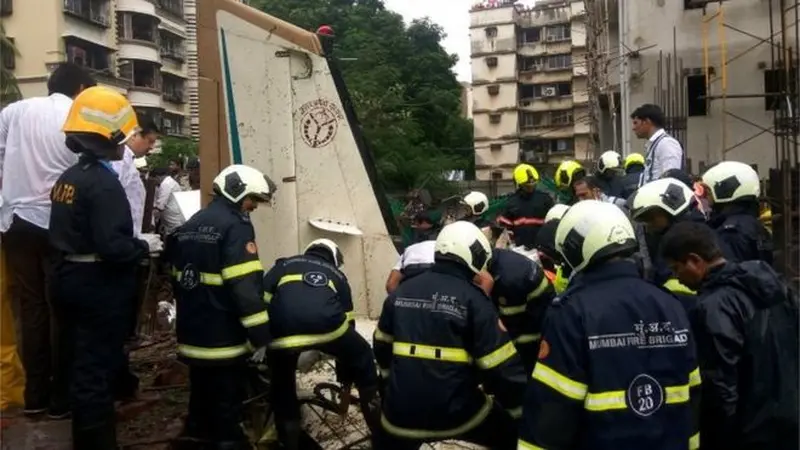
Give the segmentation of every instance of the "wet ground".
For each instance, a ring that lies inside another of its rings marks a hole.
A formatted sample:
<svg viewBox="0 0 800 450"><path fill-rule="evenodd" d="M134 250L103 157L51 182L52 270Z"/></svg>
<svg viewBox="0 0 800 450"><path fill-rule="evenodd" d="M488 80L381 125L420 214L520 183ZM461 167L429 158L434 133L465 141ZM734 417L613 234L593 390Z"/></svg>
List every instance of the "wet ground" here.
<svg viewBox="0 0 800 450"><path fill-rule="evenodd" d="M118 440L121 448L133 450L167 450L169 441L180 433L188 402L187 375L185 367L175 361L174 348L174 338L168 334L162 334L140 344L138 349L131 353L131 366L140 377L143 400L118 405ZM44 419L30 420L12 412L2 417L2 433L0 437L0 450L70 450L70 420L55 421ZM346 417L331 413L315 407L305 407L304 416L307 431L327 450L339 449L366 436L366 427L356 406L351 406ZM333 365L326 360L312 361L305 368L301 362L301 372L298 377L298 387L300 391L311 392L318 383L335 381ZM438 450L475 449L481 448L455 442L448 442L427 447ZM356 327L370 342L375 325L373 321L359 320ZM369 445L359 445L352 449L368 449Z"/></svg>

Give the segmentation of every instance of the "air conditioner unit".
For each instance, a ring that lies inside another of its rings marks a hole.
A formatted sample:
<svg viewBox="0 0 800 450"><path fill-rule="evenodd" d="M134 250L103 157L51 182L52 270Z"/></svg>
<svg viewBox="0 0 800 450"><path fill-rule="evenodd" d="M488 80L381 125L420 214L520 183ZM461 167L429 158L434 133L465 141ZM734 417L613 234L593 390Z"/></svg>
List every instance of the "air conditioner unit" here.
<svg viewBox="0 0 800 450"><path fill-rule="evenodd" d="M545 87L541 88L542 96L547 97L551 97L556 96L557 92L556 87L552 86L548 86L550 87Z"/></svg>

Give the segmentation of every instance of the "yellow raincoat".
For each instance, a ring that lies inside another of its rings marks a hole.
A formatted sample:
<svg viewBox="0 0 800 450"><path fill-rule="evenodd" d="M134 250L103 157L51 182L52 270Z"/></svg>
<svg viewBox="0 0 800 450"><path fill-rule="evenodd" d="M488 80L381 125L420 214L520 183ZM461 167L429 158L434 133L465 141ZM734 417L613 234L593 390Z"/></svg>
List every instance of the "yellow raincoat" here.
<svg viewBox="0 0 800 450"><path fill-rule="evenodd" d="M11 305L11 300L8 289L8 279L6 271L5 258L0 250L0 412L12 407L23 405L24 375L21 363L17 352L15 326Z"/></svg>

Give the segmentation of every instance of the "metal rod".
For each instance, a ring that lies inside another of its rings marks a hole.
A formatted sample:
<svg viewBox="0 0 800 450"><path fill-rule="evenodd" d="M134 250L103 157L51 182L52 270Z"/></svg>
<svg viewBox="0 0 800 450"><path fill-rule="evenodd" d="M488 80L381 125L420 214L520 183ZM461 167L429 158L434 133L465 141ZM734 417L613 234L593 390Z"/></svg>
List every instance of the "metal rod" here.
<svg viewBox="0 0 800 450"><path fill-rule="evenodd" d="M724 6L721 1L719 5L718 30L718 38L720 42L721 50L721 72L722 83L721 87L722 99L722 107L723 111L727 111L727 46L724 23L725 24ZM721 131L722 136L721 143L721 149L727 148L727 115L723 114L722 116ZM721 154L721 158L723 161L727 158L724 150Z"/></svg>
<svg viewBox="0 0 800 450"><path fill-rule="evenodd" d="M771 69L774 69L776 61L775 55L776 51L775 46L771 43L775 35L773 13L773 1L768 1L769 31L771 64ZM775 167L780 168L779 141L777 133L773 133L774 151L774 161ZM773 108L773 127L777 128L778 122L778 112Z"/></svg>
<svg viewBox="0 0 800 450"><path fill-rule="evenodd" d="M619 33L619 51L621 60L620 69L620 84L621 112L620 125L622 137L622 155L627 157L631 152L631 142L630 133L623 124L624 121L629 120L630 112L629 81L630 74L629 67L629 61L627 41L628 35L628 26L626 1L619 2L618 11L620 32Z"/></svg>

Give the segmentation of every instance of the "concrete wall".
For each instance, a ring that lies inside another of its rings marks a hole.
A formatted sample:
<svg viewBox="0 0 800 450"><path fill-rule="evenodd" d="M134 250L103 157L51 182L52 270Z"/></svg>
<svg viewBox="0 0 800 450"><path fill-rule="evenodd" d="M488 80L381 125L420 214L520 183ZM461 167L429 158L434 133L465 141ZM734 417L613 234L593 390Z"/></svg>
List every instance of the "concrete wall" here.
<svg viewBox="0 0 800 450"><path fill-rule="evenodd" d="M682 58L684 68L703 68L702 10L684 10L682 2L669 0L639 0L626 3L630 16L630 42L633 48L655 45L653 49L642 51L641 58L631 60L632 83L631 90L631 108L653 101L653 89L656 84L659 51L672 52L673 28L664 24L674 24L677 38L678 57ZM714 162L724 158L757 164L763 177L770 167L775 167L773 137L768 132L754 138L761 130L772 126L772 112L765 110L764 98L727 99L727 111L752 122L755 126L725 115L722 100L711 101L709 116L688 118L687 145L688 156L696 162L703 161ZM726 27L727 60L737 57L727 68L728 94L764 94L764 71L758 64L770 65L770 49L768 44L757 45L760 41ZM769 37L768 2L761 0L739 0L723 3L726 24L765 39ZM717 35L717 19L710 23L710 65L721 76L722 50ZM642 151L644 143L631 135L632 151ZM721 82L712 84L710 95L722 95ZM623 130L631 134L628 118L623 118ZM779 30L779 14L774 14L775 32ZM708 13L713 14L719 6L709 3ZM723 121L728 123L723 137ZM729 150L723 156L723 148ZM684 92L677 95L688 95Z"/></svg>

